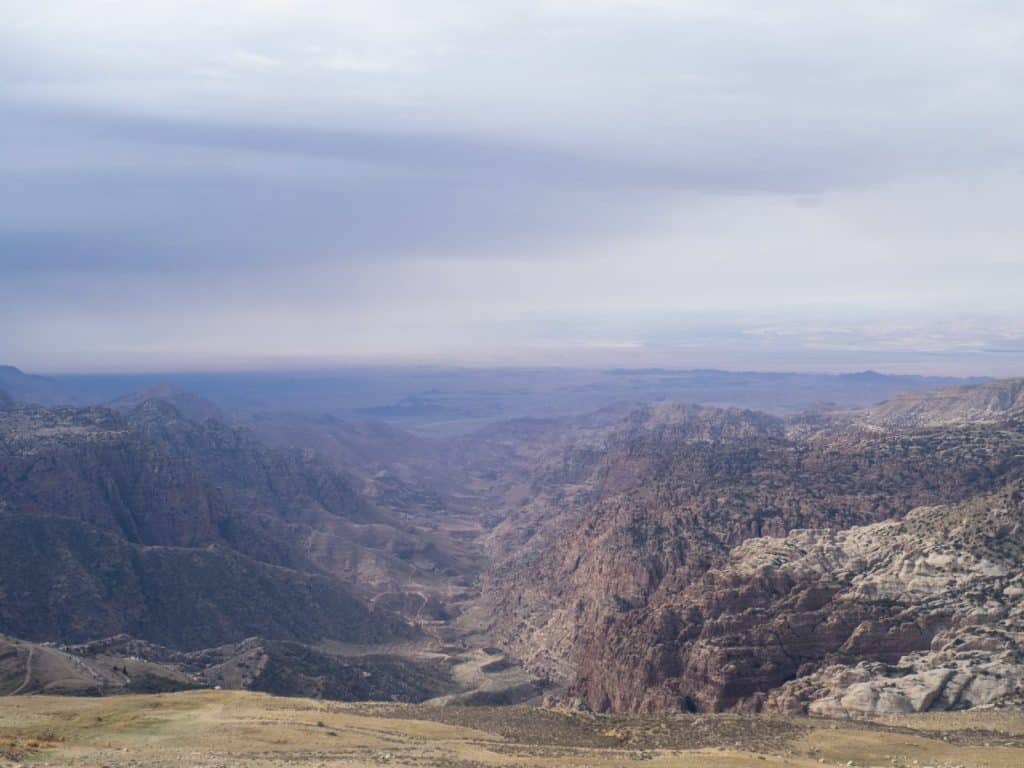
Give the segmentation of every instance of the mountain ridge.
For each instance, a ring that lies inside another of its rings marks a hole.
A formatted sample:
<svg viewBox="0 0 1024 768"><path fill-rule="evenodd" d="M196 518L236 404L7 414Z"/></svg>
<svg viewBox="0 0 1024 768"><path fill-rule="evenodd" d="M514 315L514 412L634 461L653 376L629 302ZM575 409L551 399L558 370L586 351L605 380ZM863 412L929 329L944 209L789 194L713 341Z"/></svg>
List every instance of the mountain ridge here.
<svg viewBox="0 0 1024 768"><path fill-rule="evenodd" d="M879 583L900 578L861 555L876 538L927 564L927 557L902 531L930 509L965 515L1024 478L1024 421L1011 380L906 398L898 413L888 404L851 412L822 409L785 417L743 408L676 403L618 404L578 417L516 419L489 424L472 433L434 439L378 423L282 413L237 417L174 387L151 389L105 406L25 406L0 412L0 595L0 631L23 639L90 646L118 632L223 666L226 685L258 686L257 666L274 661L274 691L323 696L365 695L344 654L390 657L381 673L399 696L415 696L424 659L459 668L458 681L431 688L452 701L519 701L547 690L552 701L612 712L763 710L861 716L902 708L977 706L1016 701L1017 688L994 685L992 671L1015 681L1018 646L986 636L992 663L987 667L954 646L930 647L962 609L932 610L921 592L896 603L843 597L858 573ZM996 599L979 625L994 633L1006 606ZM976 528L959 536L966 551L985 551ZM801 616L816 616L820 632L804 635ZM140 646L158 664L163 651ZM889 651L870 655L858 643ZM976 557L963 567L981 571Z"/></svg>

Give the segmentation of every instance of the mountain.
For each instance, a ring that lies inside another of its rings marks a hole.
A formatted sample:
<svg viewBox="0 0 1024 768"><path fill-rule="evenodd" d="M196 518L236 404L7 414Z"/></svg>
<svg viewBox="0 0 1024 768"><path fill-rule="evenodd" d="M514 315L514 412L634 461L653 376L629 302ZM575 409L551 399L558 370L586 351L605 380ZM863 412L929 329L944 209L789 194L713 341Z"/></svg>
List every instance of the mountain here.
<svg viewBox="0 0 1024 768"><path fill-rule="evenodd" d="M851 374L663 369L616 369L608 371L565 368L433 368L420 366L309 371L62 375L51 377L77 395L79 404L108 403L129 393L149 392L142 398L157 396L160 389L172 387L198 394L231 413L254 416L271 412L276 416L301 414L314 419L326 414L349 422L384 421L420 435L438 437L471 434L487 424L517 419L571 419L626 401L636 404L670 402L747 408L779 415L794 415L812 407L830 410L860 408L895 397L898 393L977 383L984 379L893 375L867 371Z"/></svg>
<svg viewBox="0 0 1024 768"><path fill-rule="evenodd" d="M1010 704L1020 700L1021 483L1024 479L1024 417L1019 380L906 396L854 412L825 407L794 415L681 403L616 404L583 415L501 420L470 432L432 438L379 422L282 411L232 414L185 390L161 386L99 406L19 406L0 411L0 634L0 685L4 690L116 692L215 685L330 698L390 698L470 703L528 701L546 692L552 701L607 712L739 710L865 716L904 711ZM861 374L856 386L891 384L884 376Z"/></svg>
<svg viewBox="0 0 1024 768"><path fill-rule="evenodd" d="M5 391L14 401L44 405L68 404L78 402L78 398L72 387L66 385L53 379L41 376L26 374L14 366L6 365L0 365L0 390Z"/></svg>
<svg viewBox="0 0 1024 768"><path fill-rule="evenodd" d="M487 545L494 564L485 575L483 599L497 640L534 669L566 684L580 703L600 711L733 707L742 697L658 697L656 676L643 675L645 652L660 644L669 658L677 657L675 625L661 625L660 610L712 569L722 567L735 547L752 538L779 537L803 528L845 529L902 517L918 506L960 502L995 490L1024 476L1024 418L943 428L879 429L814 417L782 419L751 411L665 405L644 407L612 427L579 430L566 446L548 453L532 474L531 492L524 504L510 508L490 535Z"/></svg>
<svg viewBox="0 0 1024 768"><path fill-rule="evenodd" d="M1024 378L992 381L969 386L964 386L921 392L906 392L894 399L862 411L856 416L864 423L889 427L937 427L975 422L993 422L1024 413Z"/></svg>
<svg viewBox="0 0 1024 768"><path fill-rule="evenodd" d="M226 412L210 400L180 387L165 383L156 385L118 397L108 403L109 407L124 412L129 412L148 401L160 401L169 404L184 418L200 423L211 419L224 422L230 421Z"/></svg>
<svg viewBox="0 0 1024 768"><path fill-rule="evenodd" d="M122 635L84 644L60 646L37 644L0 636L0 695L36 693L97 696L124 693L154 693L204 688L244 689L282 695L357 701L374 700L422 701L456 689L449 667L438 661L414 661L379 655L345 656L323 652L299 643L250 638L237 643L187 653Z"/></svg>
<svg viewBox="0 0 1024 768"><path fill-rule="evenodd" d="M203 686L194 676L170 665L143 659L136 655L138 643L132 648L133 654L121 656L108 653L92 655L83 655L67 649L0 636L0 695L36 694L94 696L116 693L150 693L186 690Z"/></svg>
<svg viewBox="0 0 1024 768"><path fill-rule="evenodd" d="M395 558L386 548L377 553L390 524L341 477L310 458L266 448L243 431L212 421L201 424L186 420L168 403L147 401L126 415L102 408L26 408L0 413L0 594L0 631L26 639L76 642L122 633L182 648L198 648L260 634L275 639L314 640L321 637L367 641L407 635L410 630L392 616L371 611L361 595L370 588L359 580L368 571L359 561ZM395 540L409 536L396 527Z"/></svg>
<svg viewBox="0 0 1024 768"><path fill-rule="evenodd" d="M865 716L1024 703L1024 507L1024 486L1018 483L1003 491L956 505L918 508L902 519L839 530L807 529L792 531L784 538L753 538L734 548L724 563L640 613L615 618L600 634L610 645L600 664L583 669L576 692L591 700L594 695L621 696L631 709L768 710L842 716Z"/></svg>

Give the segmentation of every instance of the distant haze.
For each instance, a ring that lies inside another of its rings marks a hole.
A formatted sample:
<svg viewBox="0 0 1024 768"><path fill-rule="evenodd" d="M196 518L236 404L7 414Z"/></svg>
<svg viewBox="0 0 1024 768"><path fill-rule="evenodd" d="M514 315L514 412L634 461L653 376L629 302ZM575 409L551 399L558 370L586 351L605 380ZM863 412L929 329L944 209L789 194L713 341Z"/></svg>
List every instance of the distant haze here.
<svg viewBox="0 0 1024 768"><path fill-rule="evenodd" d="M7 0L0 10L0 361L32 371L141 371L314 368L356 364L655 366L1007 376L1024 373L1024 8L1014 3L907 0L902 2L575 0L540 2L260 2Z"/></svg>

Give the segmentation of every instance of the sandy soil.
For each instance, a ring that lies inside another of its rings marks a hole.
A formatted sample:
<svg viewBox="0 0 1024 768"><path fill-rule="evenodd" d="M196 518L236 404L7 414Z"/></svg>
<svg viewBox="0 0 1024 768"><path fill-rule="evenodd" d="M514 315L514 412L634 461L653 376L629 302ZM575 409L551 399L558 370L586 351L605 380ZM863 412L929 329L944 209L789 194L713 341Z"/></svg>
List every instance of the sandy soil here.
<svg viewBox="0 0 1024 768"><path fill-rule="evenodd" d="M574 713L523 707L449 707L375 704L352 705L225 691L196 691L184 693L95 699L34 696L0 698L0 765L39 765L195 767L411 766L452 768L626 766L705 768L845 766L903 768L1021 768L1024 764L1024 713L982 712L899 718L877 723L737 716L674 716L635 718Z"/></svg>

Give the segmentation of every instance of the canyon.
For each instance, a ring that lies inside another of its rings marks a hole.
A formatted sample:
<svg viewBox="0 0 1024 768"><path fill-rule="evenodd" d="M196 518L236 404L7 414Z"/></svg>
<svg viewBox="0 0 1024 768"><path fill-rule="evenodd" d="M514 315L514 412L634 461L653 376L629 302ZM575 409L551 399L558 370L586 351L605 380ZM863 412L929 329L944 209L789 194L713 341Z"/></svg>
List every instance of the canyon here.
<svg viewBox="0 0 1024 768"><path fill-rule="evenodd" d="M666 401L606 403L596 410L502 419L449 434L411 430L401 423L310 412L234 409L172 386L134 392L97 404L35 404L10 396L0 399L0 681L0 693L134 693L221 687L336 700L385 700L483 705L529 703L613 713L753 712L858 717L1021 704L1024 695L1023 582L1024 387L1021 380L996 380L944 389L912 391L871 406L813 405L788 413ZM60 387L44 384L46 398L60 398Z"/></svg>

